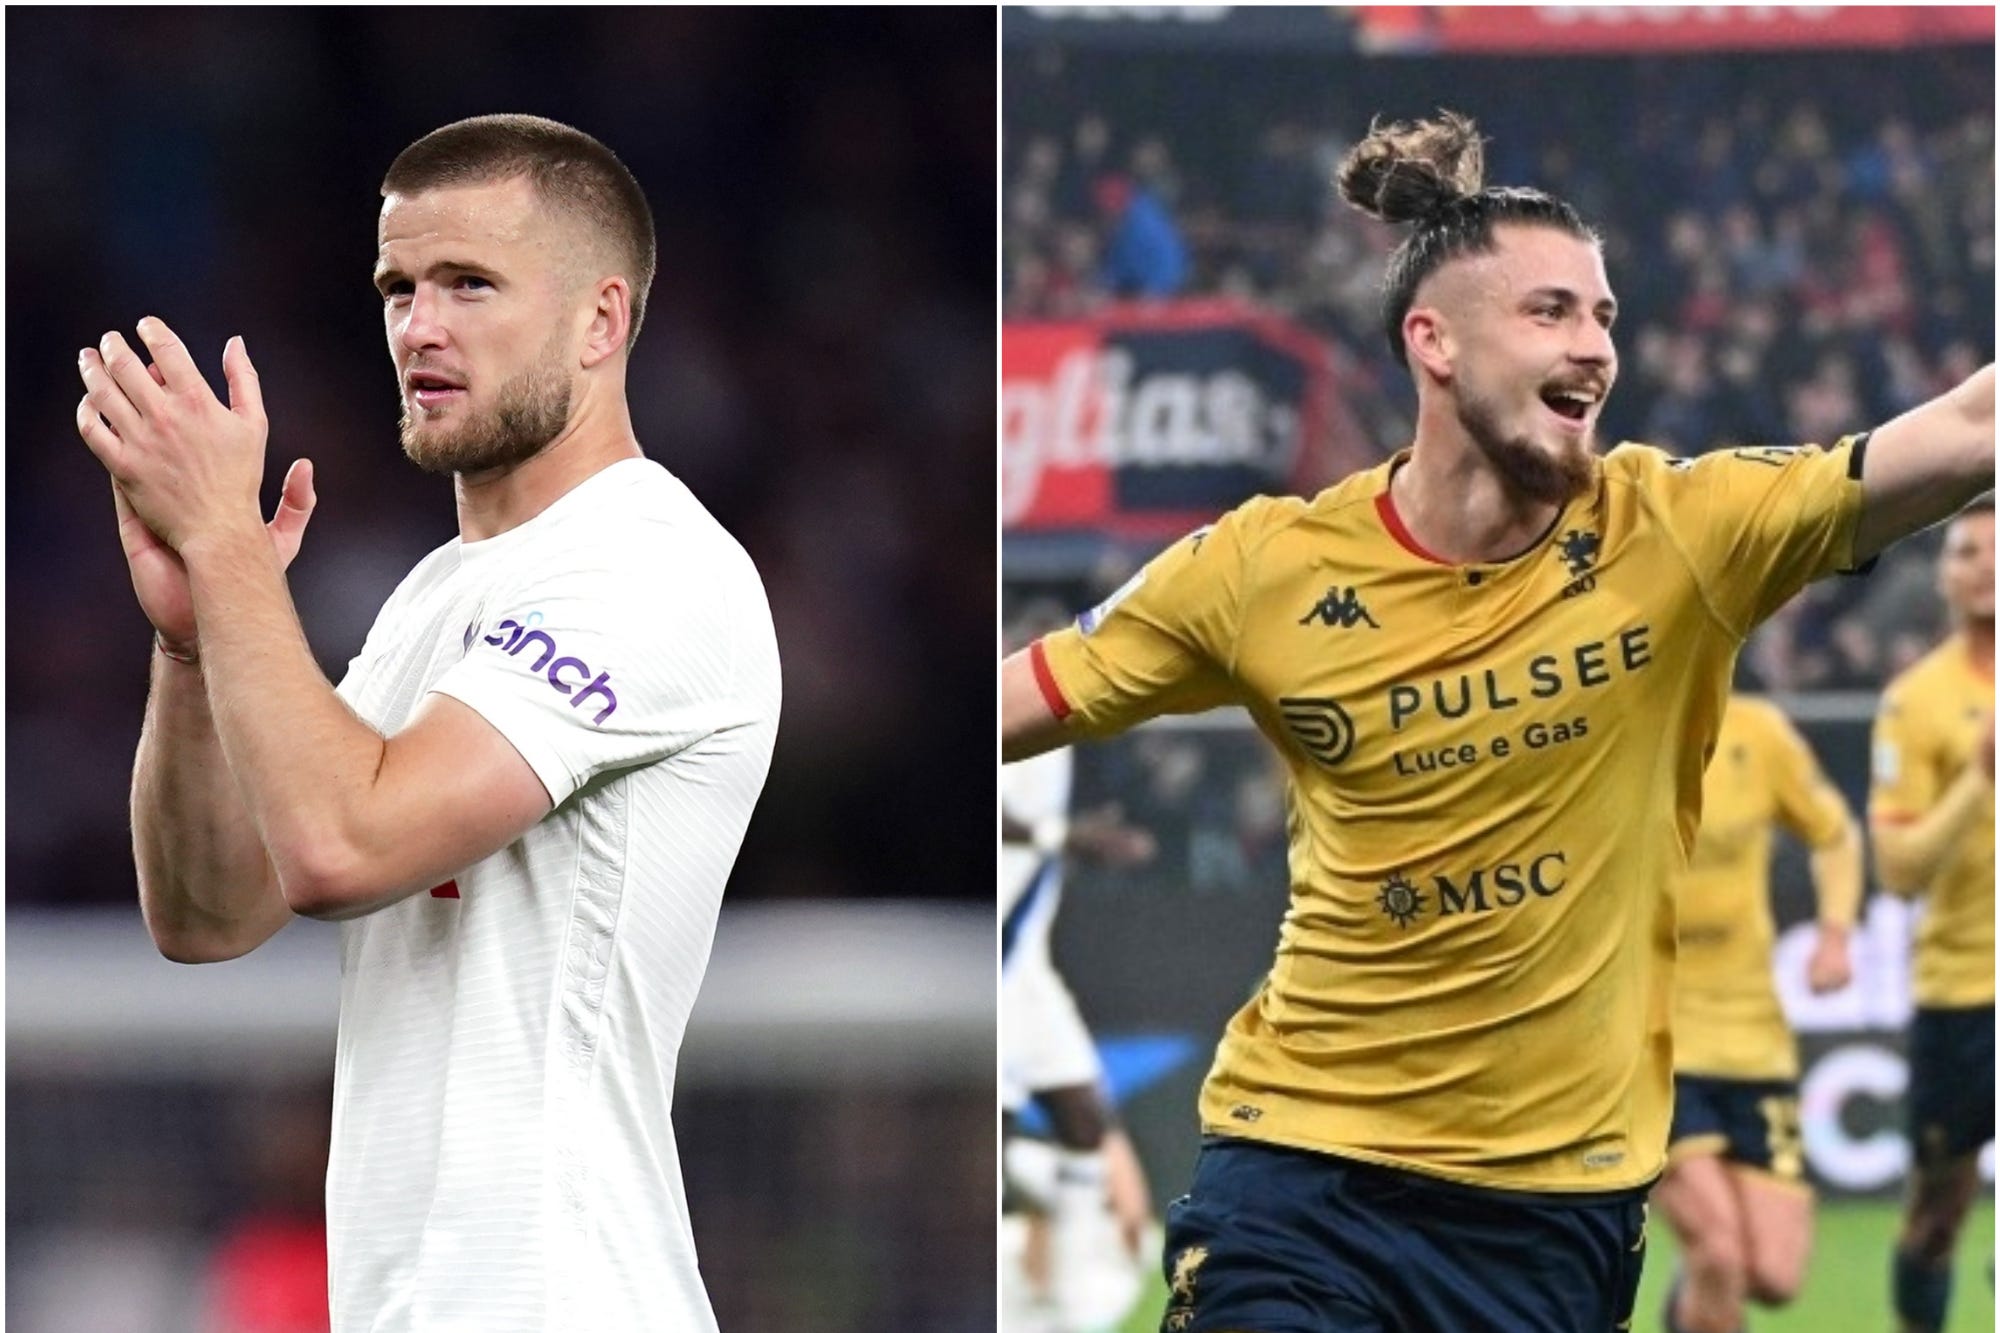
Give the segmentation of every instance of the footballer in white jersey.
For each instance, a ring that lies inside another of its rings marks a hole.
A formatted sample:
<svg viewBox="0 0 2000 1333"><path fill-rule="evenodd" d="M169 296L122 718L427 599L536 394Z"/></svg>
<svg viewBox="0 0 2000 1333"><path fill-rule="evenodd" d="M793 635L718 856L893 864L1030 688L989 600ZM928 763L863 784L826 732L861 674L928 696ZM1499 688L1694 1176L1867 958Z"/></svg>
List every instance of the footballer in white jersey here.
<svg viewBox="0 0 2000 1333"><path fill-rule="evenodd" d="M769 765L781 702L778 652L765 593L751 560L681 483L639 447L625 397L629 348L642 323L657 251L650 205L624 165L590 135L534 116L495 115L454 122L399 154L384 178L374 277L403 410L403 452L453 485L460 536L425 559L391 596L337 691L312 659L283 578L315 505L311 461L294 462L268 525L257 508L269 423L258 374L240 337L224 349L227 406L211 392L189 350L156 318L138 322L150 365L115 331L80 358L79 434L111 476L130 579L156 634L151 693L133 776L134 851L142 914L159 951L181 963L221 961L255 949L296 915L341 921L342 983L327 1198L332 1326L339 1333L706 1333L716 1327L697 1261L670 1118L679 1045L706 966L724 887Z"/></svg>
<svg viewBox="0 0 2000 1333"><path fill-rule="evenodd" d="M448 883L342 925L342 1004L327 1203L336 1328L705 1329L714 1327L698 1272L670 1122L675 1056L706 965L724 885L769 763L779 704L778 658L762 587L747 557L672 475L641 458L605 468L520 527L477 543L451 542L423 561L390 598L339 690L366 722L393 734L428 692L466 702L509 738L547 786L556 809L513 844L455 874Z"/></svg>

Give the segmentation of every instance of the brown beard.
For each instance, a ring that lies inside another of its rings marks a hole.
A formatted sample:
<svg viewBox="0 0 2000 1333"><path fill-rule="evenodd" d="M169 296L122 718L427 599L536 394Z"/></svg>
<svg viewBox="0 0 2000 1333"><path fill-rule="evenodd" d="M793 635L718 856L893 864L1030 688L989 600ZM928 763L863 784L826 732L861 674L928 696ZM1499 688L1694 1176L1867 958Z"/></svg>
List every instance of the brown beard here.
<svg viewBox="0 0 2000 1333"><path fill-rule="evenodd" d="M1586 492L1594 481L1595 433L1587 434L1575 449L1563 448L1552 457L1524 437L1507 437L1498 424L1499 412L1490 400L1471 392L1461 383L1455 396L1456 410L1461 425L1509 486L1529 499L1558 505Z"/></svg>
<svg viewBox="0 0 2000 1333"><path fill-rule="evenodd" d="M459 404L469 415L455 426L440 430L417 430L410 399L405 396L400 426L402 446L407 456L423 471L437 475L474 473L517 464L534 457L561 433L568 420L571 401L571 381L554 343L545 359L502 384L491 412L471 416L468 403Z"/></svg>

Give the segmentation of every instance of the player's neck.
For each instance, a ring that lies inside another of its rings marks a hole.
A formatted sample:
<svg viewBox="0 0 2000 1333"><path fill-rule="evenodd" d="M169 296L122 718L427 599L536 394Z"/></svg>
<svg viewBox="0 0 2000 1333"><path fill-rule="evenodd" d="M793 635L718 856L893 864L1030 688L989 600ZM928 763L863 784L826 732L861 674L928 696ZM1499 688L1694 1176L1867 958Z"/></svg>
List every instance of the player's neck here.
<svg viewBox="0 0 2000 1333"><path fill-rule="evenodd" d="M1995 622L1990 618L1970 618L1960 622L1960 637L1971 665L1977 673L1989 680L1993 678L1994 666Z"/></svg>
<svg viewBox="0 0 2000 1333"><path fill-rule="evenodd" d="M1403 525L1423 549L1450 563L1503 561L1523 554L1547 533L1561 505L1527 497L1509 485L1468 438L1434 434L1427 438L1420 425L1418 439L1407 462L1396 470L1391 480L1391 501Z"/></svg>
<svg viewBox="0 0 2000 1333"><path fill-rule="evenodd" d="M523 463L482 473L455 475L454 484L461 541L471 542L493 537L526 523L595 473L624 459L644 456L633 432L623 398L600 410L581 409L550 444Z"/></svg>

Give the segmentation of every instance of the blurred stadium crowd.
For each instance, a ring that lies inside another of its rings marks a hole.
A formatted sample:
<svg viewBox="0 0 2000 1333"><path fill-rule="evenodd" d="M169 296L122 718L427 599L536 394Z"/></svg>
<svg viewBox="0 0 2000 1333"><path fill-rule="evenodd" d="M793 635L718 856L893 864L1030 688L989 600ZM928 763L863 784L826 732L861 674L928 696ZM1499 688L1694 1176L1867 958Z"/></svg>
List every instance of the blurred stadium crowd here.
<svg viewBox="0 0 2000 1333"><path fill-rule="evenodd" d="M1687 455L1730 444L1823 442L1883 421L1958 382L1993 355L1994 127L1990 46L1897 52L1436 61L1427 75L1486 131L1489 184L1535 184L1571 201L1604 234L1608 274L1620 301L1621 375L1599 429L1604 441L1643 440ZM1004 311L1010 321L1081 316L1114 301L1224 294L1286 312L1330 341L1356 408L1382 454L1408 441L1415 395L1384 344L1377 293L1384 260L1402 235L1341 203L1331 185L1337 163L1375 115L1404 120L1431 113L1400 88L1398 61L1257 61L1254 77L1229 77L1226 53L1121 61L1054 46L1008 63L1003 191ZM1775 690L1875 687L1928 646L1942 629L1929 582L1928 546L1914 541L1884 560L1871 578L1818 584L1763 629L1744 659L1750 685Z"/></svg>
<svg viewBox="0 0 2000 1333"><path fill-rule="evenodd" d="M636 434L750 550L766 583L783 652L786 702L773 769L731 882L730 899L926 899L974 912L991 901L993 509L994 38L986 10L358 9L27 10L8 14L8 909L92 907L139 933L126 801L147 684L148 629L130 594L104 475L75 436L75 350L152 312L176 329L218 389L224 339L244 334L271 416L266 502L292 458L314 459L320 504L291 579L305 631L324 670L338 679L397 580L456 529L449 484L415 471L396 444L397 395L371 281L380 178L397 151L433 127L487 111L527 111L575 124L611 146L647 190L657 217L660 265L628 382ZM319 1204L328 1099L320 1071L263 1068L255 1058L161 1075L80 1051L30 1060L17 1042L9 1059L8 1327L112 1333L298 1333L327 1326ZM898 1087L840 1071L829 1052L830 1086L746 1087L683 1079L677 1113L694 1225L723 1327L991 1329L991 1081ZM283 1162L264 1161L274 1098L297 1133ZM229 1047L227 1023L190 1026L189 1042Z"/></svg>

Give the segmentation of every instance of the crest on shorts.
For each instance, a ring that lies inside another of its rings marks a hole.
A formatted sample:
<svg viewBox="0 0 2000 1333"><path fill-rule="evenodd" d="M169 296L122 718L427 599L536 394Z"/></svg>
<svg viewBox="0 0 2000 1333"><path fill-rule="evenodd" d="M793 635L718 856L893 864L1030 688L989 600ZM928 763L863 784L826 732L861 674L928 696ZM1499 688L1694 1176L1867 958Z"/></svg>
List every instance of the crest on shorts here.
<svg viewBox="0 0 2000 1333"><path fill-rule="evenodd" d="M1184 1249L1176 1256L1169 1282L1170 1290L1168 1307L1161 1325L1165 1333L1180 1333L1193 1321L1198 1271L1210 1254L1205 1246L1196 1245Z"/></svg>

